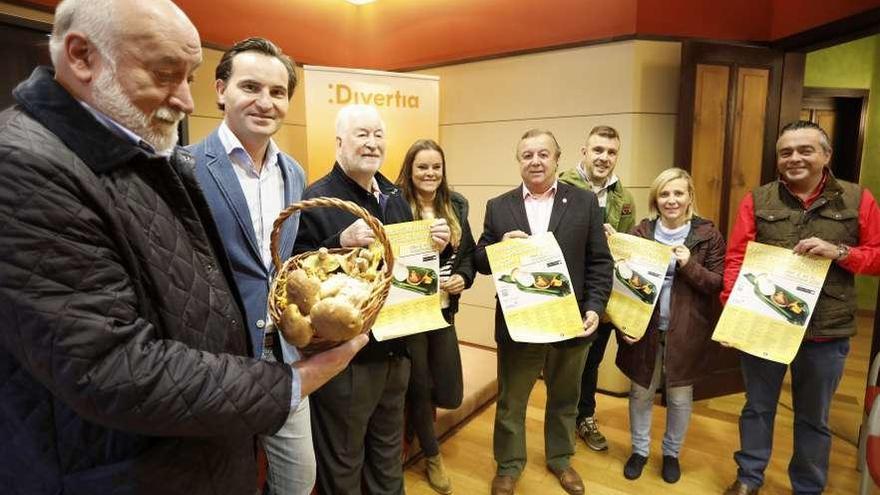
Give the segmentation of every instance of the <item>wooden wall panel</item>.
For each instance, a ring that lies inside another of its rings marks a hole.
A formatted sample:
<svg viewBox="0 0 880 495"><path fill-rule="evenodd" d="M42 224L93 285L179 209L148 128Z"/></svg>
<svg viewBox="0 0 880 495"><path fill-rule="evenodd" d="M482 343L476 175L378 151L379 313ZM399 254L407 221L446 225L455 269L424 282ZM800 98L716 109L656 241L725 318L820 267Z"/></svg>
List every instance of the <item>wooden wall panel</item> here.
<svg viewBox="0 0 880 495"><path fill-rule="evenodd" d="M834 135L836 119L836 114L834 110L816 110L816 116L818 125L822 127L826 132L831 142L834 142Z"/></svg>
<svg viewBox="0 0 880 495"><path fill-rule="evenodd" d="M0 2L0 13L25 19L40 21L40 22L53 23L54 17L52 13L6 2Z"/></svg>
<svg viewBox="0 0 880 495"><path fill-rule="evenodd" d="M768 69L758 68L739 68L736 81L737 89L736 113L734 121L730 181L730 186L727 231L729 233L735 221L740 201L746 193L761 184L763 145L767 108L767 99L770 74Z"/></svg>
<svg viewBox="0 0 880 495"><path fill-rule="evenodd" d="M700 212L703 217L718 223L721 212L725 134L729 88L728 83L730 70L727 66L703 64L698 64L696 70L691 170L696 189L701 197Z"/></svg>

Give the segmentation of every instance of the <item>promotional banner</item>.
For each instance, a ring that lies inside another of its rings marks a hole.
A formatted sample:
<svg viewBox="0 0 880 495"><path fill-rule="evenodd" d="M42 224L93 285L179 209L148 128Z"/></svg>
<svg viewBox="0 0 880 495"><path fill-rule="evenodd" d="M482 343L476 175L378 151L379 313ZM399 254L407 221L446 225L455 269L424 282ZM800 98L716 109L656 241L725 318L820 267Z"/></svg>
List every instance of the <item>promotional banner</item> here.
<svg viewBox="0 0 880 495"><path fill-rule="evenodd" d="M794 358L800 346L831 263L828 259L796 254L790 250L749 241L739 275L711 339L730 345L755 356L785 364L789 364Z"/></svg>
<svg viewBox="0 0 880 495"><path fill-rule="evenodd" d="M379 341L446 327L448 324L442 316L439 289L439 255L434 249L430 233L430 226L434 220L417 221L387 225L385 229L395 255L392 283L388 298L380 311L372 328L372 335Z"/></svg>
<svg viewBox="0 0 880 495"><path fill-rule="evenodd" d="M342 107L351 104L363 104L375 106L381 115L386 127L386 156L380 172L392 181L396 179L405 153L416 139L439 139L439 77L425 75L315 66L305 65L304 72L308 183L312 182L328 173L335 160L335 121L337 113Z"/></svg>
<svg viewBox="0 0 880 495"><path fill-rule="evenodd" d="M582 317L572 290L569 273L561 251L551 231L525 239L517 238L487 246L486 250L499 302L512 340L519 342L542 343L562 341L583 334Z"/></svg>
<svg viewBox="0 0 880 495"><path fill-rule="evenodd" d="M621 331L630 337L640 339L645 333L658 300L659 293L672 256L670 247L644 238L622 233L615 233L608 238L609 247L615 263L612 292L606 307L606 314L614 325Z"/></svg>

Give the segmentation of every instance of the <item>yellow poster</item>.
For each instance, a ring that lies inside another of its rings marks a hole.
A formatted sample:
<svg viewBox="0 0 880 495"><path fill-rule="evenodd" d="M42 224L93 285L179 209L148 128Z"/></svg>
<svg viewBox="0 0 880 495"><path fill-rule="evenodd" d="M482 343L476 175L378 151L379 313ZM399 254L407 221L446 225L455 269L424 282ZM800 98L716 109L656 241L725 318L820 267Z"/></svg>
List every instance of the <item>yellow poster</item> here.
<svg viewBox="0 0 880 495"><path fill-rule="evenodd" d="M584 331L581 314L571 287L571 279L562 253L551 231L524 239L512 239L487 246L486 250L498 298L511 338L517 342L544 343L562 341L581 335Z"/></svg>
<svg viewBox="0 0 880 495"><path fill-rule="evenodd" d="M329 172L335 160L335 120L337 112L344 106L351 104L363 104L375 106L381 115L386 127L386 156L380 172L393 182L396 178L406 151L415 140L427 138L437 140L439 136L439 78L435 76L367 70L314 66L306 65L304 71L308 183L313 182Z"/></svg>
<svg viewBox="0 0 880 495"><path fill-rule="evenodd" d="M612 292L606 307L606 314L614 325L622 332L635 339L640 339L645 333L658 300L659 293L672 256L670 247L654 241L623 233L616 233L608 238L609 247L615 263Z"/></svg>
<svg viewBox="0 0 880 495"><path fill-rule="evenodd" d="M749 241L739 275L713 334L712 339L737 348L755 356L788 365L794 358L800 346L831 262L827 259L797 254L790 250Z"/></svg>
<svg viewBox="0 0 880 495"><path fill-rule="evenodd" d="M418 221L386 225L385 230L391 244L394 255L393 279L388 298L380 311L372 328L373 336L379 341L396 338L449 326L442 316L439 289L439 255L434 249L430 233L430 226L433 220Z"/></svg>

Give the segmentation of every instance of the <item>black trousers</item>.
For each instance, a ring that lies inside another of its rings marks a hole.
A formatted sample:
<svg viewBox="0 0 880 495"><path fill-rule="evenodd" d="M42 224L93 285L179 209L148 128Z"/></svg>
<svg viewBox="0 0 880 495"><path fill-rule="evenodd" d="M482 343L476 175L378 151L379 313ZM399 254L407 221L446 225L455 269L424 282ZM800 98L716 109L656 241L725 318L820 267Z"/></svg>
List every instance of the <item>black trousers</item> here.
<svg viewBox="0 0 880 495"><path fill-rule="evenodd" d="M597 387L598 375L598 369L603 359L609 338L615 327L609 322L599 323L597 330L597 337L590 347L582 375L581 379L580 396L578 404L578 411L577 422L594 415L596 406L595 395Z"/></svg>
<svg viewBox="0 0 880 495"><path fill-rule="evenodd" d="M401 457L403 437L404 399L410 372L410 359L406 357L390 357L378 362L353 362L342 372L310 396L312 430L317 466L317 489L321 495L359 495L364 489L367 493L396 495L404 493L404 487Z"/></svg>
<svg viewBox="0 0 880 495"><path fill-rule="evenodd" d="M431 331L409 337L408 345L412 363L412 368L407 395L407 425L418 438L420 446L426 456L435 456L440 452L434 429L434 407L454 409L460 406L463 398L463 382L460 352L454 325L445 328ZM452 316L444 312L444 316L451 322Z"/></svg>

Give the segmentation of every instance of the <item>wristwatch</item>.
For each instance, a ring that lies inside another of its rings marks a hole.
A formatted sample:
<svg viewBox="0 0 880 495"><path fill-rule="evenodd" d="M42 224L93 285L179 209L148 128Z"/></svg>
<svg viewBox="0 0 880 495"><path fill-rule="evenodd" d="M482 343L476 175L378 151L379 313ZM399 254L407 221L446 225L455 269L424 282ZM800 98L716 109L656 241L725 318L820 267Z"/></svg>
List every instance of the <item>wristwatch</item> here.
<svg viewBox="0 0 880 495"><path fill-rule="evenodd" d="M848 256L850 251L850 247L844 244L837 244L837 256L835 259L836 261L840 261L844 259Z"/></svg>

